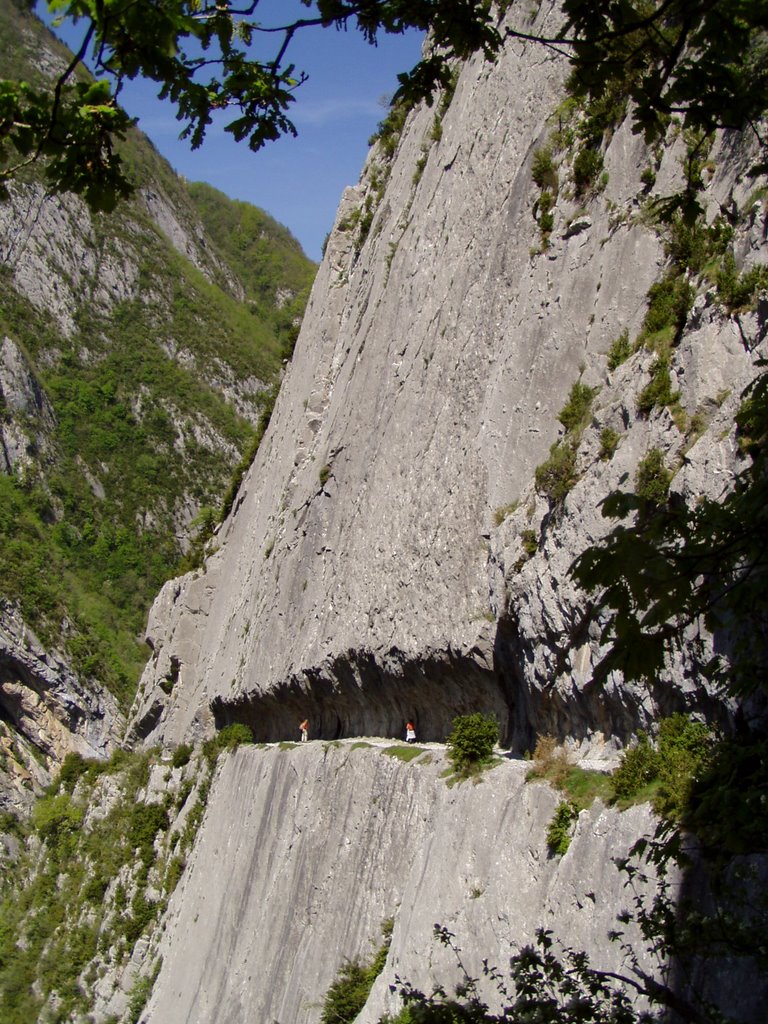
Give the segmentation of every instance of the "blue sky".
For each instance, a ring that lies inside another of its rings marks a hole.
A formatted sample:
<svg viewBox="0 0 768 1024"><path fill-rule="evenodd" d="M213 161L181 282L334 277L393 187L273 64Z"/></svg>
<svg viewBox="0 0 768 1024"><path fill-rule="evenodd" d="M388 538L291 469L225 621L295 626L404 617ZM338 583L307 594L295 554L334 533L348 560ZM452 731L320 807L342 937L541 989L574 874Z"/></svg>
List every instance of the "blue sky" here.
<svg viewBox="0 0 768 1024"><path fill-rule="evenodd" d="M360 32L308 27L296 34L289 53L290 61L309 74L309 80L299 88L290 115L298 131L298 138L284 138L253 154L245 143L237 144L218 126L210 128L204 145L195 152L177 138L180 128L171 107L156 99L157 88L146 82L130 82L121 94L121 102L130 115L139 118L139 126L180 174L192 181L205 181L231 196L260 206L291 230L309 256L319 261L322 243L330 229L343 188L356 182L368 149L368 139L386 111L379 101L397 88L397 73L411 68L419 58L422 36L414 31L404 36L381 36L377 47L366 44ZM257 13L262 24L275 24L311 15L297 0L261 0ZM83 31L75 26L58 30L70 46L79 41ZM265 49L263 57L274 55Z"/></svg>

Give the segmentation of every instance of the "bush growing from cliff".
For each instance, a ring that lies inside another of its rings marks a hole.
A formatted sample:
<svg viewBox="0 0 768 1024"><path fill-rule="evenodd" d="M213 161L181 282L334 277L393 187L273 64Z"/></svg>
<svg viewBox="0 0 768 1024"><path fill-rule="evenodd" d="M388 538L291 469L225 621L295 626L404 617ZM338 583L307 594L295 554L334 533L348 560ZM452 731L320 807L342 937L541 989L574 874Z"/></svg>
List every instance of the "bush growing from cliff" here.
<svg viewBox="0 0 768 1024"><path fill-rule="evenodd" d="M187 743L181 743L175 749L172 756L171 763L174 768L182 767L188 763L193 751L192 745Z"/></svg>
<svg viewBox="0 0 768 1024"><path fill-rule="evenodd" d="M538 214L538 220L543 248L547 247L549 243L549 238L554 226L554 215L553 211L554 203L554 197L552 193L548 191L543 191L540 196L537 204Z"/></svg>
<svg viewBox="0 0 768 1024"><path fill-rule="evenodd" d="M325 995L321 1017L322 1024L352 1024L366 1002L372 982L367 968L358 958L344 962L339 969L336 979Z"/></svg>
<svg viewBox="0 0 768 1024"><path fill-rule="evenodd" d="M566 440L551 445L549 458L535 469L535 484L537 491L549 498L552 503L557 506L561 505L577 481L576 461L577 451L574 443Z"/></svg>
<svg viewBox="0 0 768 1024"><path fill-rule="evenodd" d="M672 391L669 357L660 355L651 368L651 379L638 396L637 403L638 412L646 416L656 407L669 406L679 398L679 393Z"/></svg>
<svg viewBox="0 0 768 1024"><path fill-rule="evenodd" d="M546 838L548 848L552 854L563 856L570 846L572 826L578 816L578 809L571 801L562 801L558 805L548 827Z"/></svg>
<svg viewBox="0 0 768 1024"><path fill-rule="evenodd" d="M620 440L620 436L617 431L609 427L601 429L600 440L599 459L606 461L610 460L618 447Z"/></svg>
<svg viewBox="0 0 768 1024"><path fill-rule="evenodd" d="M613 342L608 353L607 364L609 370L612 371L616 369L626 361L632 355L632 346L629 340L629 333L626 328Z"/></svg>
<svg viewBox="0 0 768 1024"><path fill-rule="evenodd" d="M546 779L558 788L561 788L571 767L565 748L559 746L555 738L550 735L538 736L532 757L533 766L526 775L527 780L539 778Z"/></svg>
<svg viewBox="0 0 768 1024"><path fill-rule="evenodd" d="M0 834L12 836L24 840L26 833L26 826L12 811L0 811Z"/></svg>
<svg viewBox="0 0 768 1024"><path fill-rule="evenodd" d="M566 404L560 412L557 418L565 428L567 433L576 434L582 432L589 422L592 404L599 388L592 388L578 381L573 384Z"/></svg>
<svg viewBox="0 0 768 1024"><path fill-rule="evenodd" d="M534 151L532 166L532 179L541 190L557 194L559 183L558 173L550 147Z"/></svg>
<svg viewBox="0 0 768 1024"><path fill-rule="evenodd" d="M729 251L725 255L716 275L716 281L718 297L730 313L746 310L754 307L755 300L759 290L768 287L768 268L758 265L739 275L733 253Z"/></svg>
<svg viewBox="0 0 768 1024"><path fill-rule="evenodd" d="M393 156L399 142L407 117L412 105L407 103L398 101L393 103L385 117L379 123L375 132L368 138L368 145L372 146L379 142L386 157Z"/></svg>
<svg viewBox="0 0 768 1024"><path fill-rule="evenodd" d="M321 1015L321 1024L351 1024L356 1019L366 1002L374 982L383 969L388 955L393 927L393 919L388 919L382 925L383 942L367 963L358 958L346 959L338 970L336 978L325 995Z"/></svg>
<svg viewBox="0 0 768 1024"><path fill-rule="evenodd" d="M578 381L572 386L567 402L559 413L557 418L564 427L566 432L563 438L551 446L549 458L543 463L536 467L534 475L536 490L547 497L554 506L560 506L579 478L576 468L578 444L584 430L589 423L593 401L599 389L590 387Z"/></svg>
<svg viewBox="0 0 768 1024"><path fill-rule="evenodd" d="M162 962L159 957L149 974L138 978L129 994L127 1013L127 1024L138 1024L139 1019L152 991L156 979L159 973Z"/></svg>
<svg viewBox="0 0 768 1024"><path fill-rule="evenodd" d="M588 807L597 797L607 803L617 802L623 805L650 799L657 813L670 820L678 820L683 816L692 788L707 768L713 758L714 742L711 732L705 724L693 721L683 714L678 713L660 721L656 743L652 742L647 733L639 730L637 742L623 751L619 765L612 775L584 769L570 763L564 749L550 736L539 737L533 756L533 764L526 777L528 781L538 779L545 780L568 797L567 804L576 811ZM562 825L566 813L559 808L555 815Z"/></svg>
<svg viewBox="0 0 768 1024"><path fill-rule="evenodd" d="M243 723L232 723L219 730L215 736L204 742L202 750L205 758L210 767L214 767L220 753L224 750L235 750L240 744L253 744L253 734L251 728Z"/></svg>
<svg viewBox="0 0 768 1024"><path fill-rule="evenodd" d="M615 771L612 778L613 791L616 799L621 801L630 799L638 794L648 785L657 779L659 768L659 757L645 732L640 730L636 744L628 748L622 753L619 766Z"/></svg>
<svg viewBox="0 0 768 1024"><path fill-rule="evenodd" d="M692 721L685 714L674 714L660 723L658 743L659 761L659 789L654 802L654 809L665 818L672 821L678 821L684 818L691 804L691 795L696 784L711 762L714 750L714 738L710 729L705 723Z"/></svg>
<svg viewBox="0 0 768 1024"><path fill-rule="evenodd" d="M683 328L694 300L695 292L693 287L678 269L673 269L666 274L664 278L651 286L648 293L649 306L643 323L644 333L651 335L666 331L670 333L673 339L677 337Z"/></svg>
<svg viewBox="0 0 768 1024"><path fill-rule="evenodd" d="M128 838L132 849L139 851L139 856L143 863L149 866L155 859L154 843L158 832L167 830L169 823L168 813L163 805L156 804L136 803L133 808L128 826Z"/></svg>
<svg viewBox="0 0 768 1024"><path fill-rule="evenodd" d="M66 856L70 850L74 840L74 835L80 827L83 817L83 810L71 800L67 793L54 796L44 797L38 801L33 810L33 824L40 837L48 844L49 849L54 857Z"/></svg>
<svg viewBox="0 0 768 1024"><path fill-rule="evenodd" d="M593 188L603 167L603 158L600 150L585 145L578 152L573 163L573 180L577 196L582 196Z"/></svg>
<svg viewBox="0 0 768 1024"><path fill-rule="evenodd" d="M678 713L660 721L657 743L653 745L646 733L639 731L637 743L625 750L612 779L614 798L620 801L627 801L647 793L652 798L654 809L667 820L676 821L684 817L695 784L708 767L714 755L714 740L710 729L703 723L693 721L683 714Z"/></svg>
<svg viewBox="0 0 768 1024"><path fill-rule="evenodd" d="M528 528L521 531L520 538L524 553L528 558L532 558L538 551L539 538L537 534L534 530Z"/></svg>
<svg viewBox="0 0 768 1024"><path fill-rule="evenodd" d="M72 793L80 777L87 773L89 766L82 756L76 752L71 752L65 756L60 769L58 780L59 785L68 794Z"/></svg>
<svg viewBox="0 0 768 1024"><path fill-rule="evenodd" d="M663 452L657 448L651 448L638 465L635 480L636 495L652 508L662 505L667 499L672 478L672 474L665 464Z"/></svg>
<svg viewBox="0 0 768 1024"><path fill-rule="evenodd" d="M466 777L477 772L492 760L494 748L499 740L499 725L495 716L477 712L466 716L459 716L452 722L452 730L447 739L448 755L456 774L461 777Z"/></svg>
<svg viewBox="0 0 768 1024"><path fill-rule="evenodd" d="M224 749L231 750L242 744L248 744L253 743L253 734L251 728L243 723L232 723L219 731L216 738L219 749Z"/></svg>

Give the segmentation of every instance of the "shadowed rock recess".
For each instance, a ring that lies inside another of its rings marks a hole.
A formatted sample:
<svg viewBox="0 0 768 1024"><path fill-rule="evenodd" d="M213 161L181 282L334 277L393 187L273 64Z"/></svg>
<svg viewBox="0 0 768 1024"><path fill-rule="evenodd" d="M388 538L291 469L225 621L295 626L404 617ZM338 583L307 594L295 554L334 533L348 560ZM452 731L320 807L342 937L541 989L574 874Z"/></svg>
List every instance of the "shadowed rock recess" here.
<svg viewBox="0 0 768 1024"><path fill-rule="evenodd" d="M575 555L612 529L599 504L615 487L631 485L640 460L654 447L670 466L681 463L672 485L688 502L726 490L738 464L732 417L766 334L761 311L730 317L703 283L672 356L671 372L681 411L703 427L692 438L663 405L647 413L637 407L657 355L642 347L616 368L608 369L608 352L624 330L635 339L646 315L648 290L665 270L664 238L643 209L648 195L640 175L654 161L656 195L681 187L685 144L675 131L658 161L625 121L605 135L604 174L580 195L570 181L573 151L556 150L560 179L551 231L542 228L532 163L562 120L564 62L544 49L512 43L493 67L476 57L464 67L446 113L422 106L410 113L393 157L374 144L358 185L346 190L269 430L201 572L167 583L150 616L149 641L154 651L133 710L131 735L170 744L236 720L249 723L258 739L290 738L306 713L320 738L399 732L406 717L416 716L420 737L442 739L456 713L477 709L497 712L505 741L520 751L545 731L590 749L615 746L660 713L682 708L725 714L702 688L689 655L672 664L655 690L628 686L617 674L598 690L591 672L602 651L597 626L584 626L586 599L567 574ZM750 206L750 152L742 139L725 135L714 143L704 198L710 219L724 209L745 211L734 230L733 249L745 269L765 258L763 201ZM595 390L592 409L579 437L574 484L559 507L534 487L534 471L564 431L557 418L577 380ZM601 436L609 428L618 438L610 458L601 457Z"/></svg>

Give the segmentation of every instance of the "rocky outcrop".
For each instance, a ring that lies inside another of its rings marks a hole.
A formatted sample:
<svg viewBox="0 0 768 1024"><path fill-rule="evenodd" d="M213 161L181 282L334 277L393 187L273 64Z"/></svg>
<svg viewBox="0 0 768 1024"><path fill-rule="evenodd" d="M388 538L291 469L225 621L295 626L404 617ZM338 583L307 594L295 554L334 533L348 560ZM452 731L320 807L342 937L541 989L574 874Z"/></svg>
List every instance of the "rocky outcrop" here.
<svg viewBox="0 0 768 1024"><path fill-rule="evenodd" d="M55 416L45 393L20 347L10 338L5 336L0 345L0 472L10 473L23 470L33 464L32 452L37 458L44 458L55 423Z"/></svg>
<svg viewBox="0 0 768 1024"><path fill-rule="evenodd" d="M497 712L507 741L523 750L537 733L550 732L585 746L618 745L656 713L676 707L713 711L692 664L681 658L656 691L628 688L617 678L602 692L592 685L592 669L601 654L598 637L583 624L585 599L567 575L575 555L611 529L599 506L610 489L629 481L650 446L683 463L674 485L689 501L727 486L737 466L732 415L766 332L762 315L733 319L703 289L673 357L683 410L703 414L705 429L693 448L666 408L639 416L636 398L648 381L653 354L640 351L614 373L607 370L607 352L624 329L635 338L647 309L647 292L664 268L664 240L645 212L647 191L640 178L651 156L626 121L606 140L604 177L582 195L568 180L569 156L561 156L561 186L550 231L542 226L531 164L558 122L565 66L551 52L513 42L493 67L477 57L463 68L446 114L424 107L411 112L392 160L375 145L358 186L345 193L269 431L203 572L167 585L149 621L154 655L133 711L132 735L170 742L233 720L246 721L263 740L288 735L307 712L326 738L364 733L391 735L415 714L422 737L441 739L455 714L477 708ZM533 487L534 472L562 431L557 419L576 380L600 390L578 452L579 480L557 513ZM703 196L710 216L750 205L749 155L738 138L722 137L712 155L710 182ZM765 210L759 202L736 227L735 251L744 266L765 259ZM663 196L680 186L684 140L671 136L656 172L655 192ZM620 437L613 459L598 458L600 432L609 425ZM536 538L533 557L521 546L523 529Z"/></svg>
<svg viewBox="0 0 768 1024"><path fill-rule="evenodd" d="M607 354L624 330L633 339L642 327L649 289L666 265L665 241L646 210L649 152L624 123L605 142L605 175L579 194L572 176L573 153L558 152L560 188L548 222L532 166L555 126L564 69L553 54L513 43L493 67L477 58L464 67L449 105L412 110L393 154L374 146L359 185L346 191L268 433L201 570L165 584L150 615L148 638L153 654L132 713L130 736L138 744L174 747L231 722L247 722L258 741L294 737L301 718L321 740L399 733L412 717L423 740L442 739L456 713L495 711L507 745L522 751L544 732L604 756L659 713L678 708L726 716L729 711L702 687L692 655L671 663L656 687L632 687L616 676L598 690L593 667L604 652L568 570L575 556L611 529L599 509L609 490L630 482L651 447L677 470L673 486L686 502L723 493L739 467L733 412L765 346L766 309L731 317L704 281L671 357L679 408L639 409L655 356L641 347L611 370ZM142 796L176 814L144 843L145 871L133 850L103 891L113 925L123 930L128 893L133 950L120 938L84 974L95 1020L137 1018L139 1000L161 964L142 1024L239 1024L244 1020L312 1023L320 1018L320 1001L345 957L366 956L380 940L382 920L393 918L392 947L359 1024L371 1024L397 1009L397 977L425 990L461 981L452 952L433 938L436 921L454 933L469 974L481 976L483 957L500 966L543 925L609 972L626 971L625 950L608 935L633 895L614 863L655 825L649 808L607 809L598 802L581 814L565 856L550 857L545 834L560 796L543 784L525 784L525 764L508 756L476 784L447 785L443 754L436 747L407 763L365 743L313 742L288 749L247 747L225 757L188 863L183 865L208 784L166 749ZM765 260L766 213L747 176L749 154L741 140L724 136L716 144L703 197L711 219L724 209L732 220L734 251L741 267ZM579 437L574 485L557 507L535 485L535 471L562 433L557 417L577 379L594 390L592 411ZM658 194L678 188L685 140L671 132L666 152L653 156ZM37 701L58 722L68 705L52 686ZM629 925L625 933L649 975L669 967L652 961ZM41 714L26 730L53 746L54 721ZM757 1021L766 993L756 988L742 1019ZM159 926L143 923L148 900L156 917L181 874ZM7 715L22 724L32 716L13 704ZM104 782L100 798L108 805L119 787ZM749 993L733 970L730 992ZM22 642L12 669L23 680ZM606 456L603 431L610 429L616 443ZM196 776L199 801L185 811ZM182 339L167 351L187 359Z"/></svg>
<svg viewBox="0 0 768 1024"><path fill-rule="evenodd" d="M35 160L8 184L0 204L0 479L5 515L0 518L0 599L26 618L25 628L14 619L2 657L7 667L0 692L8 733L9 765L21 764L38 782L71 749L103 754L118 729L115 704L99 687L125 695L133 688L146 651L135 642L154 592L183 557L198 561L195 545L212 521L233 472L251 443L281 373L281 351L288 342L288 314L269 295L253 294L236 250L227 256L213 237L216 224L264 214L220 196L212 208L199 213L190 190L139 131L131 129L120 142L121 160L135 192L108 214L92 210L80 196L55 192ZM73 57L23 2L0 0L1 72L44 92ZM269 239L262 245L263 278L273 289L308 287L314 267L284 228L279 245L295 249L289 274ZM73 667L98 678L91 708ZM19 637L36 632L48 650L30 654ZM88 727L98 733L107 719L102 738L83 740ZM90 728L80 720L92 712L96 720ZM302 304L298 297L290 311L300 316Z"/></svg>
<svg viewBox="0 0 768 1024"><path fill-rule="evenodd" d="M16 611L6 605L0 608L0 720L3 724L0 745L3 755L0 776L0 809L26 813L42 785L50 781L49 772L63 760L67 753L76 752L83 756L102 759L114 750L124 725L123 717L112 694L97 685L84 686L65 660L46 650L24 623Z"/></svg>
<svg viewBox="0 0 768 1024"><path fill-rule="evenodd" d="M245 301L245 293L242 285L232 271L216 255L209 244L202 226L190 208L182 210L176 209L168 197L158 190L142 189L140 193L140 199L151 219L179 253L187 259L210 280L217 280L224 285L231 294L240 301Z"/></svg>
<svg viewBox="0 0 768 1024"><path fill-rule="evenodd" d="M345 958L368 958L381 943L381 923L390 918L394 924L388 959L359 1020L366 1024L399 1007L397 976L428 992L438 983L449 989L462 979L453 953L432 935L436 921L453 932L470 976L482 977L482 956L503 971L514 948L533 941L537 927L552 927L562 942L587 951L601 969L620 970L625 966L620 944L606 941L618 912L631 904L631 893L614 863L652 823L648 808L638 806L622 814L598 804L581 814L572 844L563 859L549 855L545 830L559 797L543 783L525 784L525 762L504 761L474 784L445 785L443 754L432 749L408 764L366 745L310 743L290 750L242 748L227 758L212 788L207 812L187 869L172 898L157 953L163 962L142 1024L238 1024L245 1020L304 1022L319 1021L323 997ZM652 958L639 949L643 969L653 970ZM630 925L625 936L631 943L638 938Z"/></svg>

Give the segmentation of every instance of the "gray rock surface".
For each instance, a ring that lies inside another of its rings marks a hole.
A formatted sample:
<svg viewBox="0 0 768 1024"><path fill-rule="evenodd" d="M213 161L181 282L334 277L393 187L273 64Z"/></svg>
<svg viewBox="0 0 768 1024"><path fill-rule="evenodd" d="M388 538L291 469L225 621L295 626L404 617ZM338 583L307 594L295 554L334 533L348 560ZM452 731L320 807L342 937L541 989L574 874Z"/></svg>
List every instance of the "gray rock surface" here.
<svg viewBox="0 0 768 1024"><path fill-rule="evenodd" d="M200 395L176 400L172 391L159 387L164 373L149 372L133 393L121 394L120 402L129 401L138 424L167 415L169 441L179 454L178 489L172 501L141 502L134 516L141 527L176 533L179 554L187 551L198 531L200 509L224 486L245 442L227 421L226 401L256 424L262 412L261 393L267 385L253 374L240 382L236 367L249 363L239 352L232 366L226 360L229 337L218 356L202 355L187 329L170 329L178 275L156 271L174 262L175 250L227 295L242 300L245 294L231 267L225 267L206 236L189 194L173 180L173 172L158 156L144 153L147 162L139 178L146 186L107 217L92 213L81 199L71 194L52 194L36 180L11 182L7 199L0 202L0 258L4 327L0 335L0 470L42 497L46 527L67 518L59 473L72 439L64 412L65 430L57 434L57 421L44 381L62 409L71 411L70 401L55 389L69 374L62 356L71 354L87 368L103 362L124 341L120 305L136 300L153 313L147 339L190 374L193 390L199 382ZM0 624L0 705L3 711L3 740L10 776L4 781L0 762L0 789L12 804L30 804L33 790L48 780L48 771L72 749L93 756L109 751L124 724L113 700L97 688L90 699L61 652L71 638L71 621L60 615L59 652L43 651L26 626L11 612ZM74 457L75 465L98 502L115 500L120 477L108 463L81 449ZM24 41L33 63L44 71L68 64L54 43L29 22ZM223 396L222 407L212 410L204 394L208 386ZM150 144L135 135L132 161ZM63 475L76 489L78 481L67 465ZM18 595L11 580L3 592L12 600ZM249 345L246 331L236 340ZM211 330L218 328L217 317L211 316ZM80 618L71 604L70 620Z"/></svg>
<svg viewBox="0 0 768 1024"><path fill-rule="evenodd" d="M10 200L0 204L0 262L12 272L15 286L33 305L51 315L64 336L69 337L76 332L76 317L86 295L94 312L107 313L122 301L135 297L143 286L138 279L143 234L147 231L161 232L179 253L187 258L210 279L222 279L235 295L242 297L242 287L206 244L202 227L190 209L181 211L159 190L144 189L139 195L139 202L147 214L143 217L137 216L139 204L130 213L120 209L112 217L122 232L106 233L79 197L70 194L52 195L39 185L12 185Z"/></svg>
<svg viewBox="0 0 768 1024"><path fill-rule="evenodd" d="M656 689L630 688L618 677L599 693L591 681L600 641L581 624L584 599L567 575L573 557L610 528L599 512L605 494L632 476L650 446L680 466L673 486L689 500L727 488L739 464L731 428L736 402L765 343L765 312L729 318L702 286L672 364L685 411L704 415L706 430L691 447L666 408L640 418L636 399L648 380L654 355L642 350L611 373L605 355L625 327L635 337L645 315L647 291L664 268L663 241L644 216L640 176L650 156L626 124L607 143L605 188L578 200L569 187L566 157L548 245L535 218L539 196L530 174L534 153L549 137L565 70L552 54L512 43L494 68L477 58L464 68L439 133L434 131L435 108L412 111L392 161L374 147L359 183L346 191L267 436L201 571L166 584L153 607L147 634L154 653L133 712L131 735L137 742L177 744L234 720L249 722L258 739L294 738L299 720L308 715L313 736L399 735L407 718L415 718L421 739L441 739L457 712L496 711L507 741L520 750L545 731L604 757L655 714L676 707L713 711L690 659L681 658ZM432 936L435 921L454 932L469 973L479 975L483 956L500 966L543 925L612 972L627 967L608 933L633 896L613 862L654 826L647 807L620 813L597 804L580 815L572 845L563 859L548 856L545 831L560 797L543 784L525 784L525 763L506 759L475 785L446 786L438 751L406 764L377 749L315 742L285 750L246 748L224 757L192 855L160 928L137 943L127 967L115 965L96 984L94 1016L125 1015L135 978L163 962L141 1024L315 1024L323 995L345 957L366 956L379 944L383 920L395 919L388 961L359 1020L367 1024L396 1009L396 976L425 989L460 981L454 957ZM579 448L579 480L557 516L533 486L534 472L562 431L556 417L577 378L600 391ZM748 153L725 137L713 155L715 171L704 196L709 214L748 203ZM765 211L759 204L737 230L734 247L743 266L765 259ZM655 178L660 195L679 185L682 144L671 139ZM154 771L144 795L159 802L181 782ZM607 425L621 434L613 459L600 459L600 432ZM66 293L46 307L67 328ZM539 538L531 558L522 544L525 529ZM41 272L30 256L28 292ZM173 217L163 221L183 250ZM370 230L360 230L369 202Z"/></svg>
<svg viewBox="0 0 768 1024"><path fill-rule="evenodd" d="M29 452L34 450L40 458L44 456L49 445L49 439L55 425L55 417L49 401L19 345L6 335L0 343L0 406L5 413L0 420L0 472L10 473L23 470L33 463Z"/></svg>
<svg viewBox="0 0 768 1024"><path fill-rule="evenodd" d="M261 740L292 736L296 721L308 713L323 737L399 733L405 718L416 715L421 737L441 739L455 714L477 709L497 712L506 739L521 750L548 731L588 748L615 747L659 710L713 710L688 661L682 656L655 691L626 688L618 678L601 694L590 683L600 644L580 627L585 600L567 575L575 555L610 529L599 508L610 488L631 480L640 460L653 445L684 464L674 484L692 500L732 480L737 463L733 437L723 435L765 337L765 318L729 318L703 289L672 363L686 412L710 410L708 429L691 450L665 408L640 418L635 401L648 380L653 353L641 352L611 374L605 356L624 328L635 338L645 317L647 291L664 268L663 242L644 214L640 175L651 156L626 122L614 132L605 149L606 186L578 199L568 181L570 156L560 155L561 187L548 246L535 218L539 193L530 176L533 155L549 138L566 68L552 53L512 42L494 67L477 58L464 67L439 133L433 132L435 109L412 111L392 161L374 146L357 187L346 190L268 433L203 571L166 586L149 620L154 653L133 712L132 735L171 743L235 719L248 722ZM577 379L601 389L578 455L581 478L558 517L533 489L533 473L562 432L556 416ZM749 153L725 136L711 155L717 169L703 196L711 219L724 207L743 208L750 194ZM736 234L735 248L744 265L765 260L765 213L760 205ZM680 186L683 144L671 137L655 179L660 196ZM619 449L608 463L597 456L603 426L621 431ZM521 530L545 531L535 556L522 564ZM367 203L373 216L365 239L359 229Z"/></svg>
<svg viewBox="0 0 768 1024"><path fill-rule="evenodd" d="M140 191L140 197L152 221L169 240L177 251L191 262L210 280L218 278L224 281L228 290L237 298L244 302L245 294L241 284L232 273L218 258L210 247L204 231L196 217L191 217L189 208L182 215L161 191L146 188Z"/></svg>
<svg viewBox="0 0 768 1024"><path fill-rule="evenodd" d="M105 758L114 749L124 726L124 720L113 695L97 685L83 686L76 675L62 658L45 649L14 609L4 605L0 610L0 717L2 721L0 744L3 754L3 770L0 774L0 809L27 813L40 786L51 780L48 771L58 765L69 752L76 752L85 757Z"/></svg>
<svg viewBox="0 0 768 1024"><path fill-rule="evenodd" d="M525 783L526 762L503 761L478 782L447 787L441 752L429 751L407 764L378 749L313 742L289 750L242 748L228 756L218 774L189 866L173 895L158 949L163 964L141 1024L240 1024L244 1021L314 1022L320 1019L322 999L344 958L369 957L381 944L381 922L395 920L388 960L358 1021L370 1024L397 1007L396 974L427 991L437 982L449 987L461 980L453 953L434 940L433 927L437 921L454 933L470 975L481 975L483 955L504 970L513 947L533 941L538 926L554 927L561 940L589 952L597 966L616 971L625 965L618 944L606 941L618 912L631 903L631 893L611 858L625 855L633 842L653 824L647 808L638 806L622 814L597 804L580 816L572 844L564 858L548 855L545 830L559 797L543 783ZM642 955L641 966L653 970L653 961Z"/></svg>

